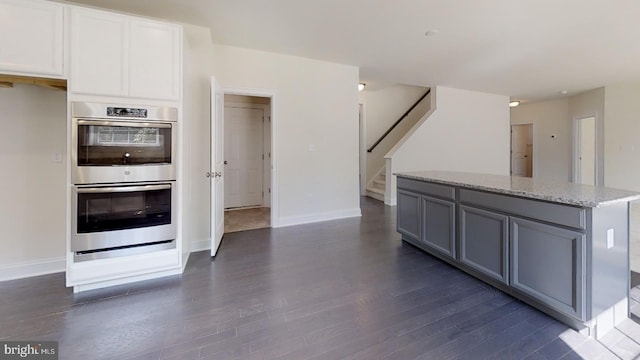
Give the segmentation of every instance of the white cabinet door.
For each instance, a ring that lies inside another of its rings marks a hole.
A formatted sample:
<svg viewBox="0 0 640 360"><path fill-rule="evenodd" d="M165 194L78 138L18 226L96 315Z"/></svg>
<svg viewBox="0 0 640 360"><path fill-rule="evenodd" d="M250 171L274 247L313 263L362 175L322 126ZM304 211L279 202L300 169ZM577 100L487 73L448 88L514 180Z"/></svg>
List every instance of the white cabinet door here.
<svg viewBox="0 0 640 360"><path fill-rule="evenodd" d="M130 72L130 93L131 97L175 100L179 100L180 80L181 29L179 26L151 21L134 19L131 23Z"/></svg>
<svg viewBox="0 0 640 360"><path fill-rule="evenodd" d="M128 61L129 57L129 22L127 16L102 11L73 7L71 14L71 60L70 91L76 93L82 93L100 95L128 96L129 71Z"/></svg>
<svg viewBox="0 0 640 360"><path fill-rule="evenodd" d="M0 72L22 75L56 77L63 77L64 73L63 63L64 45L63 27L64 23L64 10L63 5L49 2L28 0L0 0Z"/></svg>

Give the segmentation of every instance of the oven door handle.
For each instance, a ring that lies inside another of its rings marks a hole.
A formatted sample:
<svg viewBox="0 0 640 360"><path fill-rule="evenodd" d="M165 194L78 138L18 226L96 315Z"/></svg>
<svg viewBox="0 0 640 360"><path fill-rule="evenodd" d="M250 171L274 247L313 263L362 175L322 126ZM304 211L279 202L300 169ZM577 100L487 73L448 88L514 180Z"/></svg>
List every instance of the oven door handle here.
<svg viewBox="0 0 640 360"><path fill-rule="evenodd" d="M153 185L131 186L108 187L90 188L77 188L77 193L98 193L121 192L128 192L145 191L162 190L171 189L171 184L162 184L158 185Z"/></svg>
<svg viewBox="0 0 640 360"><path fill-rule="evenodd" d="M89 120L77 120L77 125L85 125L108 126L121 126L149 128L171 128L172 124L160 122L150 121L146 122L144 121L138 122L116 121L111 121Z"/></svg>

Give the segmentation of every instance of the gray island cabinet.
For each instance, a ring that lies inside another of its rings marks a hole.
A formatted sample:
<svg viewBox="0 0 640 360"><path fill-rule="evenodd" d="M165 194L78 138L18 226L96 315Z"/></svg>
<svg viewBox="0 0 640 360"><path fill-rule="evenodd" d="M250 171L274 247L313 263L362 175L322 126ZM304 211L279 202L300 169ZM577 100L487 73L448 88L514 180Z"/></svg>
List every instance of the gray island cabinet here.
<svg viewBox="0 0 640 360"><path fill-rule="evenodd" d="M445 261L535 307L576 329L598 339L628 316L630 276L629 255L629 201L640 199L640 194L622 190L519 177L440 171L397 173L397 229L403 240Z"/></svg>

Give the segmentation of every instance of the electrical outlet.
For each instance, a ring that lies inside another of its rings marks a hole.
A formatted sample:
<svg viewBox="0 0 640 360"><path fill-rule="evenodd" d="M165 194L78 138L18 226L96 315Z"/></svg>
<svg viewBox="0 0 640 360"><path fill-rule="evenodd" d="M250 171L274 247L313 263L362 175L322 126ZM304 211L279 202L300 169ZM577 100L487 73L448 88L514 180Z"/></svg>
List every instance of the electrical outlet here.
<svg viewBox="0 0 640 360"><path fill-rule="evenodd" d="M615 246L614 239L614 229L612 228L607 230L607 249L610 249L614 247Z"/></svg>

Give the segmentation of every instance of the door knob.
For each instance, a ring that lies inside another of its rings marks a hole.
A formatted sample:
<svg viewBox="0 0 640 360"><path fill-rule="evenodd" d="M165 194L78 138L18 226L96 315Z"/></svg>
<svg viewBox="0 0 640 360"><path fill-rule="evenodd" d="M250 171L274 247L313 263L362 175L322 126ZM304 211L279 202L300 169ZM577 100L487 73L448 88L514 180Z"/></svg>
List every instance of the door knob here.
<svg viewBox="0 0 640 360"><path fill-rule="evenodd" d="M218 177L222 177L222 173L220 172L216 172L215 176Z"/></svg>
<svg viewBox="0 0 640 360"><path fill-rule="evenodd" d="M207 177L209 178L214 176L215 175L211 172L206 172L206 177Z"/></svg>

